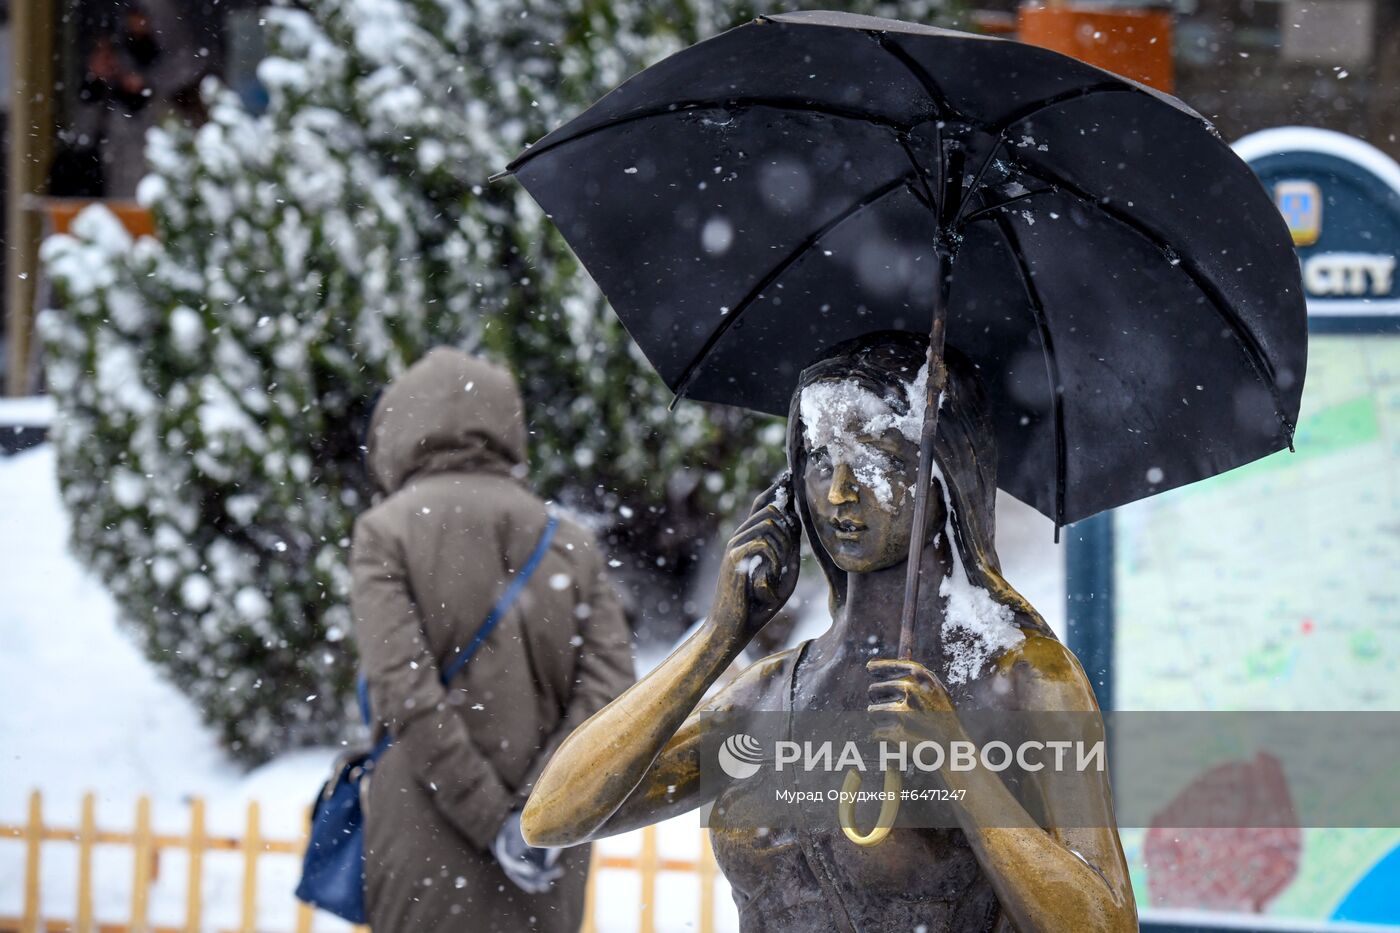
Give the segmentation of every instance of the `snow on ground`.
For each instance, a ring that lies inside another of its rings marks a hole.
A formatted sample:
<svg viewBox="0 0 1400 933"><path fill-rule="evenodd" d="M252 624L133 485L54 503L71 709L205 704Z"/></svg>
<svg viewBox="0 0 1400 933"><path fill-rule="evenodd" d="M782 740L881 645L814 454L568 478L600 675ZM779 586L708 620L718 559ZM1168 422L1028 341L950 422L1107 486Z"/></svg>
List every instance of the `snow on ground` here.
<svg viewBox="0 0 1400 933"><path fill-rule="evenodd" d="M45 427L51 423L55 410L55 405L51 396L40 395L20 397L0 398L0 424L10 428L25 427Z"/></svg>
<svg viewBox="0 0 1400 933"><path fill-rule="evenodd" d="M181 833L187 828L190 797L205 798L211 834L242 835L247 801L258 800L265 838L294 838L301 830L303 813L329 771L334 749L308 750L285 755L249 773L225 756L189 701L159 677L117 625L115 607L99 581L87 574L67 552L68 525L54 479L53 451L46 445L0 461L0 701L0 825L23 823L30 789L42 788L46 823L76 827L81 797L87 790L96 793L98 827L126 831L133 825L135 801L143 793L151 798L154 823L161 832ZM260 930L292 930L297 860L271 854L260 861ZM213 853L206 858L206 920L211 929L237 927L242 875L239 853ZM99 847L94 867L98 919L121 920L129 914L132 867L128 850ZM640 889L634 873L608 870L600 875L597 896L601 931L636 930ZM44 845L43 900L47 917L72 918L76 885L76 848L61 843ZM658 925L663 931L693 929L700 894L695 878L662 874L658 887ZM183 919L185 863L179 852L163 856L152 900L153 921L178 925ZM17 839L0 838L0 917L20 914L24 853ZM699 820L694 814L663 825L658 844L663 858L698 858ZM722 929L738 928L728 890L721 881L715 902ZM601 843L607 855L635 855L641 842L635 833ZM322 918L316 930L338 929L334 918Z"/></svg>
<svg viewBox="0 0 1400 933"><path fill-rule="evenodd" d="M159 812L193 791L212 797L234 791L242 777L199 723L197 713L176 689L158 679L132 642L116 628L114 605L99 581L85 573L66 552L67 525L54 484L52 450L46 445L0 462L0 563L4 576L0 616L0 683L4 683L8 701L0 705L0 809L7 820L21 813L30 785L43 787L55 818L73 819L80 795L90 788L98 793L100 810L128 813L138 791L151 794Z"/></svg>

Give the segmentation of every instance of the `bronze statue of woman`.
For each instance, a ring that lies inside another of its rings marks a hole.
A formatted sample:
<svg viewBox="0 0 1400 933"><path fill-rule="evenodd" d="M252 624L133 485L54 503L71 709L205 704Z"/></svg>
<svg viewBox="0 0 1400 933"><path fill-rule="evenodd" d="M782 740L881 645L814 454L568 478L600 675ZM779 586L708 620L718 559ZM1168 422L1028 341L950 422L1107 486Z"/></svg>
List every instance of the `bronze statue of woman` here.
<svg viewBox="0 0 1400 933"><path fill-rule="evenodd" d="M666 819L738 791L700 782L700 751L713 745L708 714L732 710L928 712L955 723L973 711L1094 712L1098 709L1083 669L1036 612L1002 577L994 548L995 442L982 389L970 364L953 349L947 351L929 502L934 511L923 550L913 660L886 660L896 655L914 507L927 337L887 332L841 346L803 372L791 403L788 430L790 476L765 492L727 545L711 612L695 633L652 672L577 729L559 749L537 782L523 816L523 833L533 845L573 845ZM839 831L776 827L766 830L711 825L716 858L732 886L744 933L767 931L1119 931L1136 929L1136 907L1117 835L1106 773L1047 769L1023 774L1041 811L1035 819L1006 819L1023 805L999 774L983 770L939 773L946 787L966 791L954 808L956 829L894 828L878 847L858 846ZM820 637L756 662L708 700L706 691L793 592L798 572L799 536L803 529L829 584L833 625Z"/></svg>

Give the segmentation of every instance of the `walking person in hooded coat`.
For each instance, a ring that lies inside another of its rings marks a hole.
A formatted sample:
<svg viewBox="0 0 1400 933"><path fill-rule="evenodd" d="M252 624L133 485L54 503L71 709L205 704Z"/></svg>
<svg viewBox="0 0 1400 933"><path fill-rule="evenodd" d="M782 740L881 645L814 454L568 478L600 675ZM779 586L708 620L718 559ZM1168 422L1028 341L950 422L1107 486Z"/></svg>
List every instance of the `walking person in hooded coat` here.
<svg viewBox="0 0 1400 933"><path fill-rule="evenodd" d="M352 551L352 610L377 736L386 728L394 740L371 774L366 797L366 901L374 933L413 931L576 931L580 926L589 853L587 847L559 850L527 849L519 833L519 812L539 772L563 737L630 684L633 672L627 627L603 571L603 555L587 531L561 517L551 544L523 592L461 673L444 688L439 673L468 645L502 592L537 547L549 515L525 484L526 433L520 395L507 370L457 351L437 348L402 375L380 397L370 424L367 458L371 475L385 497L356 521Z"/></svg>

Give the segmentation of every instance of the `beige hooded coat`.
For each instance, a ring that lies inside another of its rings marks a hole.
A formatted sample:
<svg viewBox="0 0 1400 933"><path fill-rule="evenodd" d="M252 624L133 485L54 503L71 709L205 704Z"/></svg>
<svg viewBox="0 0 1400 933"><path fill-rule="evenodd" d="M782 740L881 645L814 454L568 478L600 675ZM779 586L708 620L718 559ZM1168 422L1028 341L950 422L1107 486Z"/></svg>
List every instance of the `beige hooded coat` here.
<svg viewBox="0 0 1400 933"><path fill-rule="evenodd" d="M510 810L522 806L537 774L563 737L630 684L633 670L625 621L603 573L603 557L588 532L565 518L530 583L460 675L444 689L438 672L468 644L509 580L533 552L547 519L545 505L524 486L525 429L519 392L506 370L456 351L438 348L389 386L373 414L368 442L369 470L386 497L357 520L353 540L351 602L362 669L368 680L377 736L387 727L394 741L371 775L366 802L366 886L371 925L376 932L578 930L589 854L586 846L564 852L565 875L547 894L528 896L513 886L490 856L490 846Z"/></svg>

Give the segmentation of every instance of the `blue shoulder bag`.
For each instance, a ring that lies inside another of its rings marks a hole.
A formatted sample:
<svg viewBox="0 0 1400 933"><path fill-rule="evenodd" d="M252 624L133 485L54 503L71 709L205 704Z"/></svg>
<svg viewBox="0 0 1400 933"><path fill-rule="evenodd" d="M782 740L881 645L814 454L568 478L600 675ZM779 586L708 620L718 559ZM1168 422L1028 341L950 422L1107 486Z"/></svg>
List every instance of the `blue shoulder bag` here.
<svg viewBox="0 0 1400 933"><path fill-rule="evenodd" d="M361 782L389 746L392 738L386 733L372 749L341 758L332 778L325 784L314 805L301 879L295 892L297 898L357 925L367 921L364 893L364 818L361 799ZM533 553L505 590L469 644L441 671L444 687L459 674L519 596L546 553L557 528L557 520L550 516ZM357 684L361 712L367 726L371 724L367 681L361 675Z"/></svg>

